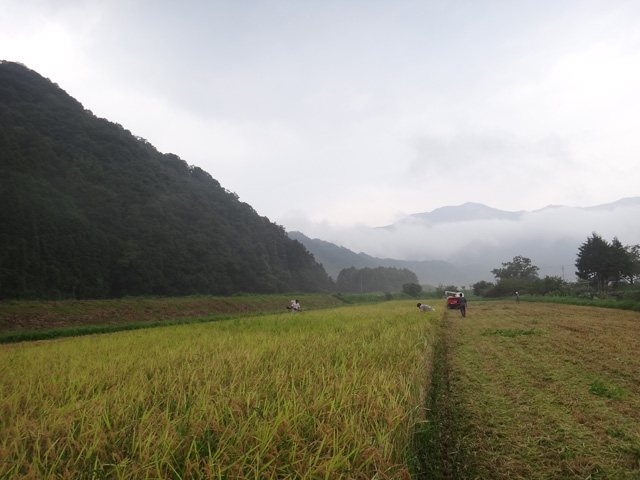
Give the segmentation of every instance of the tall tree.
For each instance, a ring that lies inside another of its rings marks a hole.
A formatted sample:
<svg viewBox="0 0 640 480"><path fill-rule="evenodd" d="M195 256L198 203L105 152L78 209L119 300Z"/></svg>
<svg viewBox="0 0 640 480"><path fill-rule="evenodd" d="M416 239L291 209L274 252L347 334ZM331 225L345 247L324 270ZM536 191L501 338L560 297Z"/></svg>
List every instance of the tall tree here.
<svg viewBox="0 0 640 480"><path fill-rule="evenodd" d="M485 297L490 296L491 291L494 289L494 284L487 281L483 280L478 282L477 282L472 285L474 295L479 296Z"/></svg>
<svg viewBox="0 0 640 480"><path fill-rule="evenodd" d="M491 272L496 278L501 280L516 279L528 281L532 281L538 278L538 267L532 264L531 259L521 256L515 256L511 262L502 263L502 268L492 270Z"/></svg>
<svg viewBox="0 0 640 480"><path fill-rule="evenodd" d="M559 276L545 276L544 278L536 280L529 286L531 293L544 296L549 294L562 295L566 288L566 282Z"/></svg>
<svg viewBox="0 0 640 480"><path fill-rule="evenodd" d="M617 237L614 237L610 245L611 252L610 253L614 279L612 280L618 281L624 278L629 278L632 274L632 267L633 267L629 251L622 244Z"/></svg>
<svg viewBox="0 0 640 480"><path fill-rule="evenodd" d="M625 273L623 273L623 278L629 281L632 285L636 279L640 278L640 245L631 245L625 247L628 254L629 267Z"/></svg>
<svg viewBox="0 0 640 480"><path fill-rule="evenodd" d="M612 246L608 242L595 232L579 247L575 265L577 269L575 273L579 279L593 282L598 290L604 290L609 280L616 275L616 271Z"/></svg>

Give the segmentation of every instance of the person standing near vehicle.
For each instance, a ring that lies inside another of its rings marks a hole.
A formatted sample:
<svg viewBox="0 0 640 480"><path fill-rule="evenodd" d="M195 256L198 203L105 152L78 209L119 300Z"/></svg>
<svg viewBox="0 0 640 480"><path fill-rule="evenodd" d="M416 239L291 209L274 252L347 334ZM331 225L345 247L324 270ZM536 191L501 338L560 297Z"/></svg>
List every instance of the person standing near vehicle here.
<svg viewBox="0 0 640 480"><path fill-rule="evenodd" d="M467 300L466 302L466 297L464 297L464 293L460 293L460 295L458 303L458 307L461 313L462 317L466 317L466 306Z"/></svg>

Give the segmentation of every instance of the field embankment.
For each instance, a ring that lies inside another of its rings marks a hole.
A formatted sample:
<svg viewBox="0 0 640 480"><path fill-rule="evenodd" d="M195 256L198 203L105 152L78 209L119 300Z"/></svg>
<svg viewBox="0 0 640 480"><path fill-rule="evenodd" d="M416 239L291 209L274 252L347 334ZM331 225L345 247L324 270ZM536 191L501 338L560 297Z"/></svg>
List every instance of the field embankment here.
<svg viewBox="0 0 640 480"><path fill-rule="evenodd" d="M464 465L455 465L457 478L526 479L573 478L640 479L640 334L640 315L636 312L552 304L503 302L470 304L466 319L453 310L445 315L442 338L448 349L448 396L455 414L457 436L448 453L464 452Z"/></svg>
<svg viewBox="0 0 640 480"><path fill-rule="evenodd" d="M282 311L294 297L290 295L253 295L226 297L214 297L206 296L171 298L146 297L111 300L92 300L36 301L0 301L0 335L21 331L47 331L65 329L84 329L88 327L103 326L115 327L136 324L153 324L177 320L220 317L235 315L271 313ZM331 295L321 295L297 294L304 310L310 310L344 305L343 301ZM118 330L112 327L111 331Z"/></svg>

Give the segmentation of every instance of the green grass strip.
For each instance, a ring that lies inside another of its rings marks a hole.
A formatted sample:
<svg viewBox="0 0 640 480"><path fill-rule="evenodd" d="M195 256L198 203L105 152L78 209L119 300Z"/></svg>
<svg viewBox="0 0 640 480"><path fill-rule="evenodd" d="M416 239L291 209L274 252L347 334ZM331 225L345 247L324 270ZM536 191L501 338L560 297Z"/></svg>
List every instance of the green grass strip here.
<svg viewBox="0 0 640 480"><path fill-rule="evenodd" d="M426 418L414 427L413 438L410 455L407 463L413 480L431 480L460 478L464 475L469 476L472 467L468 453L461 448L463 433L466 423L460 406L454 397L450 383L450 376L449 343L446 336L446 325L440 327L439 337L434 349L431 383L426 401Z"/></svg>
<svg viewBox="0 0 640 480"><path fill-rule="evenodd" d="M256 316L255 313L240 315L222 315L211 317L205 317L145 322L135 322L117 325L91 325L42 330L19 330L0 334L0 344L17 343L30 341L47 340L61 338L128 331L170 326L202 323L225 320L245 316Z"/></svg>
<svg viewBox="0 0 640 480"><path fill-rule="evenodd" d="M520 302L529 302L583 306L626 310L640 312L640 302L633 300L602 299L596 298L591 299L566 296L547 296L523 295ZM512 297L501 297L499 298L475 298L473 302L481 302L510 301L516 304Z"/></svg>

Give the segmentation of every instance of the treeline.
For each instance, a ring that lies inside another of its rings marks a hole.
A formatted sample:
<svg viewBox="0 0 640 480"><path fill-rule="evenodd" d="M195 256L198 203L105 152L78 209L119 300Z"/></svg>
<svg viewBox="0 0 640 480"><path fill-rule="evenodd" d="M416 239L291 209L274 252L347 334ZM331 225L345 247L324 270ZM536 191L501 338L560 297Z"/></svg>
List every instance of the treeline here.
<svg viewBox="0 0 640 480"><path fill-rule="evenodd" d="M492 269L491 273L496 277L496 283L481 281L473 285L474 294L485 297L499 297L525 293L536 295L567 295L571 293L583 293L591 297L590 289L597 293L605 292L607 288L616 286L622 282L632 285L640 276L640 245L624 245L615 237L610 243L595 232L579 247L575 265L578 282L571 287L563 278L556 276L546 276L540 279L537 272L539 268L531 263L531 259L521 256L514 257L512 261L503 263L501 268Z"/></svg>
<svg viewBox="0 0 640 480"><path fill-rule="evenodd" d="M336 291L343 293L358 293L391 292L402 291L405 284L418 284L418 279L415 273L406 268L384 267L355 269L355 267L340 270L336 283Z"/></svg>
<svg viewBox="0 0 640 480"><path fill-rule="evenodd" d="M640 245L629 245L625 246L615 237L610 243L595 232L579 247L576 264L576 274L578 278L591 284L599 291L604 290L611 282L615 283L623 281L633 284L636 279L640 277Z"/></svg>
<svg viewBox="0 0 640 480"><path fill-rule="evenodd" d="M134 136L121 126L96 117L56 85L20 64L0 62L0 266L0 299L108 298L129 295L155 295L178 296L197 294L225 295L240 291L260 293L333 291L334 283L301 243L289 238L283 228L258 215L253 208L225 189L206 172L171 154L162 154L145 140Z"/></svg>
<svg viewBox="0 0 640 480"><path fill-rule="evenodd" d="M473 287L474 294L486 297L502 297L515 295L517 291L520 295L524 294L545 295L564 295L567 290L567 283L561 277L555 276L546 276L540 279L538 273L539 267L533 265L531 259L521 256L515 256L512 261L502 263L502 267L494 269L490 272L497 278L495 284L487 281L481 281L474 284Z"/></svg>

